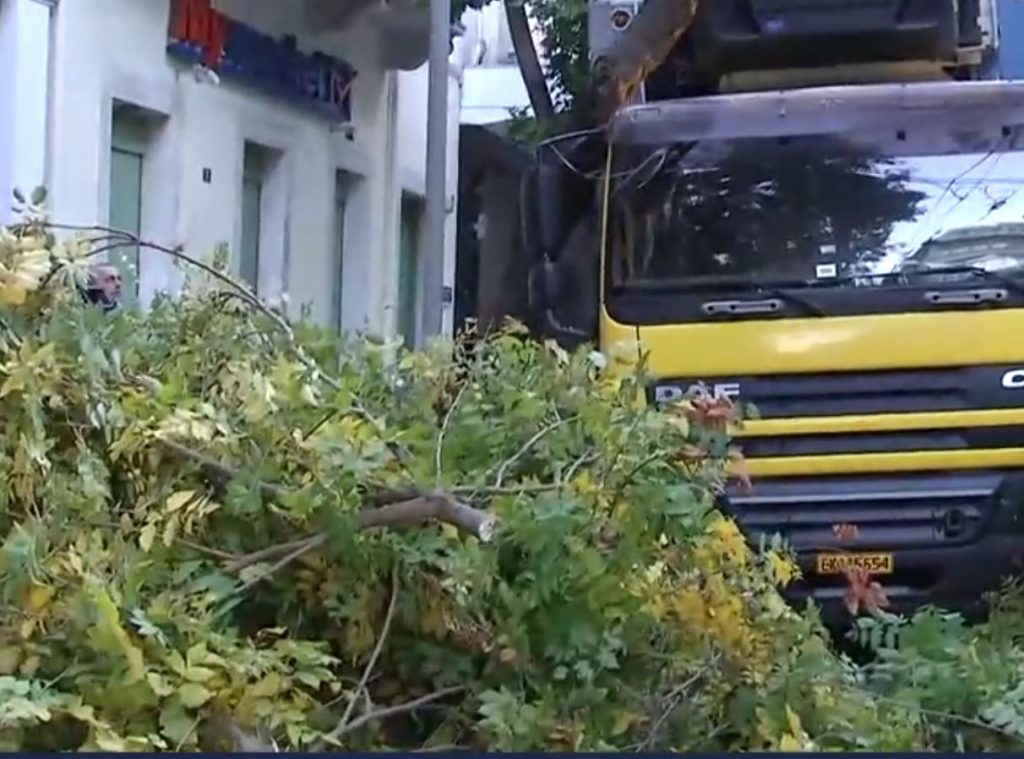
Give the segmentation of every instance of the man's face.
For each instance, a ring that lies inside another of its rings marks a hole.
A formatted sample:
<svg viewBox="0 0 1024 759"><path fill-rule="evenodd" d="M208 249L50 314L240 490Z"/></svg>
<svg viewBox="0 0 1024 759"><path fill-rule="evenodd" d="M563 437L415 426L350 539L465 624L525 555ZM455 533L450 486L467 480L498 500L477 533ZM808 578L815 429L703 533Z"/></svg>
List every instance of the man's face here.
<svg viewBox="0 0 1024 759"><path fill-rule="evenodd" d="M118 270L114 266L105 265L98 267L95 271L95 278L97 287L101 290L108 301L115 301L119 299L121 293L122 283L121 276Z"/></svg>

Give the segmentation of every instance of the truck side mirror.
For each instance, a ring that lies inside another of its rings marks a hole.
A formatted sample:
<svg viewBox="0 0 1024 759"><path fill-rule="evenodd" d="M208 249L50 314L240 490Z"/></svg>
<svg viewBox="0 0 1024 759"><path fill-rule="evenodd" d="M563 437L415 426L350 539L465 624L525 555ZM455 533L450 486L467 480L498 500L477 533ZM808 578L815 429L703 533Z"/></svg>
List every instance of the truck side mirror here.
<svg viewBox="0 0 1024 759"><path fill-rule="evenodd" d="M522 247L529 261L538 261L545 255L538 231L539 227L539 204L537 188L538 179L536 167L532 167L521 177L519 205L520 239Z"/></svg>
<svg viewBox="0 0 1024 759"><path fill-rule="evenodd" d="M536 171L536 198L538 213L538 231L540 246L546 254L553 257L559 252L567 236L567 224L565 198L572 190L568 186L566 174L569 169L557 160L556 148L550 145L542 147L538 150L538 161Z"/></svg>
<svg viewBox="0 0 1024 759"><path fill-rule="evenodd" d="M535 263L530 269L528 287L528 298L536 329L542 336L554 338L564 348L571 349L591 338L589 334L570 324L563 324L557 314L558 308L571 298L574 285L572 269L561 262L545 260Z"/></svg>
<svg viewBox="0 0 1024 759"><path fill-rule="evenodd" d="M539 145L536 154L538 173L537 195L541 217L540 229L543 243L550 255L560 249L580 222L593 212L594 190L603 172L607 154L607 143L603 131L590 131L574 133L551 139Z"/></svg>
<svg viewBox="0 0 1024 759"><path fill-rule="evenodd" d="M538 313L556 308L569 291L569 272L561 262L544 259L535 263L530 269L528 287L528 296L531 310Z"/></svg>

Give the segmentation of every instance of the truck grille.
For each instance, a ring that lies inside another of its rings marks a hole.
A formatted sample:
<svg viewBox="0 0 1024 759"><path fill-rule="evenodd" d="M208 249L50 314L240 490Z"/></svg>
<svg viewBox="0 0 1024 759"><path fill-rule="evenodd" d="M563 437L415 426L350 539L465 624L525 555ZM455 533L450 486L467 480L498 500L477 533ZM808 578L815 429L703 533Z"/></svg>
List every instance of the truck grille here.
<svg viewBox="0 0 1024 759"><path fill-rule="evenodd" d="M887 550L968 544L978 539L996 510L998 490L1004 474L998 472L924 475L844 476L758 480L752 493L730 491L725 508L741 523L753 543L778 533L799 553L810 553L837 547L836 525L856 525L859 534L849 547L859 551L881 548Z"/></svg>

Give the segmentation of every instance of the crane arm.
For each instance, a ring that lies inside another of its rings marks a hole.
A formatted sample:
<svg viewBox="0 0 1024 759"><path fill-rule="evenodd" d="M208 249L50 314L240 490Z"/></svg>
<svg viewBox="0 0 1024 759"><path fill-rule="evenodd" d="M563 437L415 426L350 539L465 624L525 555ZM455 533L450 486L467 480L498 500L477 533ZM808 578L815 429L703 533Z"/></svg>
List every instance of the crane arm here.
<svg viewBox="0 0 1024 759"><path fill-rule="evenodd" d="M668 56L677 42L692 25L700 0L646 0L631 23L609 50L594 61L591 72L591 86L594 115L598 123L605 123L616 111L632 97L637 88Z"/></svg>

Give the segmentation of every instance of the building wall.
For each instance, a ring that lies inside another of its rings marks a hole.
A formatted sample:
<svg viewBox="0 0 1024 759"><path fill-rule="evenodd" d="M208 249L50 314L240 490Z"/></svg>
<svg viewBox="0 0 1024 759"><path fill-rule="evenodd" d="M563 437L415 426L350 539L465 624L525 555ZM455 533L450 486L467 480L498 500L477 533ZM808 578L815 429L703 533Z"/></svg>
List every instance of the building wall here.
<svg viewBox="0 0 1024 759"><path fill-rule="evenodd" d="M462 22L466 29L465 36L460 40L458 56L464 71L461 123L483 125L508 121L513 110L529 110L529 100L524 81L517 64L507 22L504 4L496 1L478 10L470 9L465 12ZM535 44L539 51L543 51L542 39L534 28Z"/></svg>
<svg viewBox="0 0 1024 759"><path fill-rule="evenodd" d="M428 88L429 68L425 66L415 71L399 73L399 103L398 122L406 127L399 140L398 155L399 181L403 192L419 198L425 198L427 133L425 128L413 129L410 125L426 125L428 109ZM447 180L444 272L443 279L445 287L454 288L457 218L457 195L459 164L459 117L462 97L459 70L453 67L448 83L447 158ZM453 302L444 302L442 314L442 333L452 333L454 314ZM418 291L419 301L423 301L422 277ZM420 323L423 314L420 308Z"/></svg>
<svg viewBox="0 0 1024 759"><path fill-rule="evenodd" d="M258 293L273 301L286 294L291 314L306 306L318 321L330 322L335 284L335 177L341 169L351 181L345 232L341 323L346 329L391 333L397 287L397 256L401 190L422 195L425 160L426 69L405 73L383 71L375 62L375 41L357 28L316 38L299 36L299 48L324 51L346 60L359 71L353 90L353 128L339 128L318 116L225 80L215 85L169 59L166 50L170 0L62 0L44 37L51 41L48 66L36 56L34 69L44 71L48 129L30 121L14 138L0 130L0 181L9 186L17 174L9 164L26 144L40 142L45 160L44 179L50 190L52 216L60 222L86 225L107 222L110 199L110 153L114 102L131 104L147 118L141 228L143 237L170 245L183 244L190 254L205 256L222 243L237 251L241 241L241 198L244 145L248 141L273 150L276 158L264 185ZM181 285L182 271L160 253L145 253L140 268L140 299L145 304L159 291L173 291ZM227 13L268 33L284 33L280 0L248 0L227 9ZM21 54L21 48L4 45L5 35L28 27L10 23L11 7L40 7L37 0L0 0L0 57ZM458 141L458 87L454 81L450 135ZM454 230L446 247L454 260ZM0 99L9 91L0 80ZM457 155L457 142L453 142L448 155ZM454 264L445 270L450 284Z"/></svg>
<svg viewBox="0 0 1024 759"><path fill-rule="evenodd" d="M45 169L45 142L48 95L47 85L50 38L50 6L38 0L0 0L0 223L8 221L11 215L11 190L16 187L28 192L42 183Z"/></svg>
<svg viewBox="0 0 1024 759"><path fill-rule="evenodd" d="M1000 78L1011 79L1024 79L1024 5L1018 0L1000 0L996 3L1000 37L999 49L994 67L996 75Z"/></svg>

